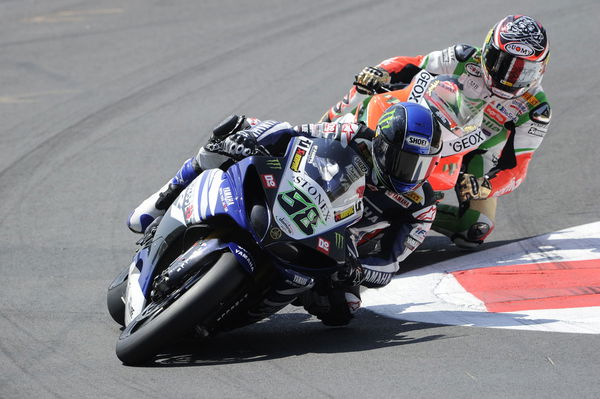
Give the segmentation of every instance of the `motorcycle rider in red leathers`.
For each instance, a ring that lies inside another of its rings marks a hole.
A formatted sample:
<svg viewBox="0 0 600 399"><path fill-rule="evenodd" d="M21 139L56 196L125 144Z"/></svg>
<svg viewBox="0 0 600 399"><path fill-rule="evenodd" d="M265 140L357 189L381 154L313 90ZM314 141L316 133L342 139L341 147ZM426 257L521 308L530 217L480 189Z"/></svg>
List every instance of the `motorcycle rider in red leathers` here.
<svg viewBox="0 0 600 399"><path fill-rule="evenodd" d="M455 188L461 207L439 204L433 229L451 238L458 247L477 249L489 235L494 227L498 197L512 192L524 181L529 163L535 150L539 147L547 131L551 116L551 110L540 84L548 62L549 48L545 30L539 22L526 15L509 15L501 20L490 30L481 49L463 44L432 52L425 56L407 57L403 56L387 59L375 67L365 67L357 77L354 85L346 96L323 116L322 121L332 121L349 112L367 95L373 95L380 87L410 82L413 77L423 69L434 75L443 74L459 75L470 91L479 93L478 98L485 100L484 116L481 128L486 137L485 141L464 157L461 176Z"/></svg>

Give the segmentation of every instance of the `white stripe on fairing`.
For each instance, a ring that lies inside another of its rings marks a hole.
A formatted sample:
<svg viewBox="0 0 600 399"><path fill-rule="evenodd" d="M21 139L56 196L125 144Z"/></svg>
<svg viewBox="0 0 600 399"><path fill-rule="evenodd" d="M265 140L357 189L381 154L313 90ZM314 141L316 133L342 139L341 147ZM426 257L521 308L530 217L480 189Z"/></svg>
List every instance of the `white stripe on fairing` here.
<svg viewBox="0 0 600 399"><path fill-rule="evenodd" d="M207 214L206 209L207 211L208 186L206 183L210 176L214 172L213 170L209 170L203 173L202 181L200 183L202 190L199 206L200 208L200 213L201 219L205 219Z"/></svg>
<svg viewBox="0 0 600 399"><path fill-rule="evenodd" d="M455 271L486 267L511 266L509 265L596 259L600 259L600 221L525 240L456 258L400 275L391 281L386 287L375 290L368 290L363 293L363 305L370 310L388 317L419 322L453 325L574 333L600 334L600 307L533 310L499 313L489 313L482 302L464 289L456 280L451 273Z"/></svg>
<svg viewBox="0 0 600 399"><path fill-rule="evenodd" d="M209 203L211 215L214 215L219 194L220 185L215 185L214 182L217 179L221 180L223 172L220 170L215 170L215 173L211 176L210 187L214 189L209 190Z"/></svg>

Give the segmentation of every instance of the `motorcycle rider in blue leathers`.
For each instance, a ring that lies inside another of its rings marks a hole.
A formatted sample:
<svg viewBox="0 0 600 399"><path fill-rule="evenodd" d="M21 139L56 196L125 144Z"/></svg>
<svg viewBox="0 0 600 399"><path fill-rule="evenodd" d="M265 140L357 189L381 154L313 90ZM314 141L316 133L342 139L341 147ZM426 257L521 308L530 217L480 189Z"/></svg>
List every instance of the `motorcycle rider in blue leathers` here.
<svg viewBox="0 0 600 399"><path fill-rule="evenodd" d="M267 303L281 308L298 298L294 304L302 305L327 325L346 325L360 306L359 286L373 288L386 286L399 269L399 264L423 242L436 215L436 197L427 179L440 157L442 143L439 124L427 108L413 103L400 103L389 108L382 116L375 132L362 124L346 123L322 123L293 126L286 122L264 121L232 115L215 128L212 136L195 157L186 161L172 180L138 206L129 217L128 226L134 232L143 233L154 219L164 214L182 190L203 171L212 168L226 168L234 162L248 156L263 154L278 156L283 155L291 138L297 136L318 137L338 140L343 146L352 148L362 160L365 167L366 185L363 200L363 217L349 228L353 243L346 269L331 276L333 283L327 287L293 284L289 275L282 277L282 284L270 294ZM283 292L294 292L286 296Z"/></svg>

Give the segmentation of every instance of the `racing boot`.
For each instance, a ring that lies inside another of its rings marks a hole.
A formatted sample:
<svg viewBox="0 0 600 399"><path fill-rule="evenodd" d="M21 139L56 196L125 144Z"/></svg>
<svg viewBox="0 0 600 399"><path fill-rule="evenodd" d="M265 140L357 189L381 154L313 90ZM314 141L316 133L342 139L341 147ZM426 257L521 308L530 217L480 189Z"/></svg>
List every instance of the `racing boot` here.
<svg viewBox="0 0 600 399"><path fill-rule="evenodd" d="M332 327L339 327L348 325L360 307L361 303L360 292L360 286L355 286L351 287L343 287L330 288L325 292L321 289L315 289L306 292L291 304L298 306L303 306L307 312L318 318L324 325Z"/></svg>
<svg viewBox="0 0 600 399"><path fill-rule="evenodd" d="M158 217L164 215L169 207L177 197L203 170L194 157L186 161L174 177L158 191L142 202L130 215L127 224L130 230L135 233L143 233L150 224Z"/></svg>
<svg viewBox="0 0 600 399"><path fill-rule="evenodd" d="M211 136L206 145L201 147L196 157L186 161L173 179L166 184L158 191L141 203L130 215L127 224L130 230L136 233L143 233L146 229L157 217L162 216L177 197L202 171L213 168L217 168L230 158L225 155L219 153L221 143L228 136L259 122L255 119L243 116L231 115L214 128Z"/></svg>
<svg viewBox="0 0 600 399"><path fill-rule="evenodd" d="M467 209L461 214L458 207L439 203L438 207L436 217L432 225L433 230L450 238L457 247L467 250L478 250L494 228L494 221L484 213L471 207Z"/></svg>
<svg viewBox="0 0 600 399"><path fill-rule="evenodd" d="M267 293L262 301L248 311L249 320L253 322L260 320L277 312L298 298L299 296L313 288L315 283L314 279L291 269L278 269L278 274L272 288Z"/></svg>

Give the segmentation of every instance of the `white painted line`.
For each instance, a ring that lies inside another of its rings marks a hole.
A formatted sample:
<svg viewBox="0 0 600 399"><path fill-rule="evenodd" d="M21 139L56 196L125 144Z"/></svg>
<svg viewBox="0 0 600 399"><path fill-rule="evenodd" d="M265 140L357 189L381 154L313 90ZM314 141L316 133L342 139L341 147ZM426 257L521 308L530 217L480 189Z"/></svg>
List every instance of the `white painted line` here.
<svg viewBox="0 0 600 399"><path fill-rule="evenodd" d="M473 253L400 275L387 286L378 290L368 290L363 293L363 306L379 314L404 320L442 324L577 333L600 334L600 306L570 308L564 309L543 309L496 313L488 312L485 305L481 300L465 290L451 273L462 270L471 270L490 267L600 259L600 221L517 242L504 246Z"/></svg>

